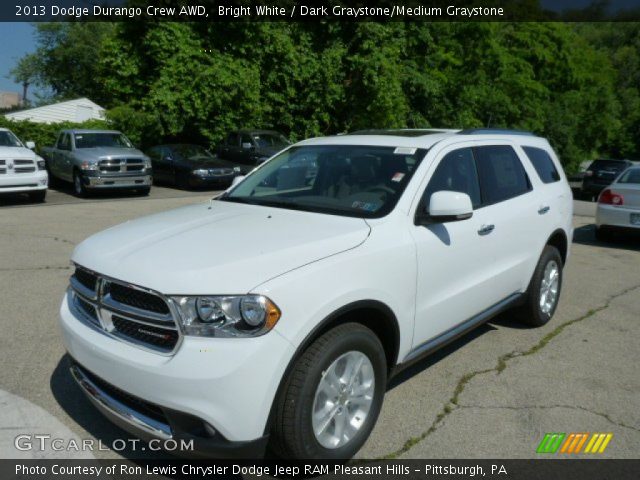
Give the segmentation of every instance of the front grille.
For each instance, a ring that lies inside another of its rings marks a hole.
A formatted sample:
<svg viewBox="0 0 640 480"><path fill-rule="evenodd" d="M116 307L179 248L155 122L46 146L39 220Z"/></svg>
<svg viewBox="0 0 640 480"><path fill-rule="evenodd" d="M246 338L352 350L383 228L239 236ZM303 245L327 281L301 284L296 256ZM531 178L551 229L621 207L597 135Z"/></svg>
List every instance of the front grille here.
<svg viewBox="0 0 640 480"><path fill-rule="evenodd" d="M78 305L81 309L86 315L94 324L99 326L100 324L98 319L97 312L96 308L90 303L86 301L81 297L77 295L76 300Z"/></svg>
<svg viewBox="0 0 640 480"><path fill-rule="evenodd" d="M179 342L180 336L177 324L167 303L162 296L148 290L105 277L77 265L71 280L73 302L78 318L99 328L106 334L124 341L161 353L169 354L175 350Z"/></svg>
<svg viewBox="0 0 640 480"><path fill-rule="evenodd" d="M109 395L135 411L139 412L153 419L166 424L168 421L161 408L158 406L134 396L114 386L82 367L76 364L81 370L84 375L99 388Z"/></svg>
<svg viewBox="0 0 640 480"><path fill-rule="evenodd" d="M90 290L95 292L96 288L97 276L94 274L84 269L80 268L76 268L74 275L78 282Z"/></svg>
<svg viewBox="0 0 640 480"><path fill-rule="evenodd" d="M109 291L111 298L118 302L137 308L163 314L169 314L170 312L166 303L156 295L115 283L110 283Z"/></svg>
<svg viewBox="0 0 640 480"><path fill-rule="evenodd" d="M15 167L15 170L14 168L15 173L31 173L35 172L35 167Z"/></svg>
<svg viewBox="0 0 640 480"><path fill-rule="evenodd" d="M6 174L6 168L0 168L0 174Z"/></svg>
<svg viewBox="0 0 640 480"><path fill-rule="evenodd" d="M15 165L27 165L31 166L33 165L33 161L31 160L17 159L13 161Z"/></svg>
<svg viewBox="0 0 640 480"><path fill-rule="evenodd" d="M110 159L100 160L98 164L100 172L105 173L113 173L136 172L144 170L144 163L142 159L136 158L117 158L115 159Z"/></svg>
<svg viewBox="0 0 640 480"><path fill-rule="evenodd" d="M143 324L125 319L114 315L111 319L117 333L139 342L146 344L150 344L165 350L170 351L174 348L177 343L179 337L177 331Z"/></svg>

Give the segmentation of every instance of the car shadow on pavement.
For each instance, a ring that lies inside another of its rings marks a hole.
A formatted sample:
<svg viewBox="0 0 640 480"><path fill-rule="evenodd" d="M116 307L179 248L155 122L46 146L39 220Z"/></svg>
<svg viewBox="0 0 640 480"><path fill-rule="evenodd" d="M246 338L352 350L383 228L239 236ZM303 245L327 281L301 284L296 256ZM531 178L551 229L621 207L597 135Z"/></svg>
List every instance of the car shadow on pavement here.
<svg viewBox="0 0 640 480"><path fill-rule="evenodd" d="M102 449L107 448L115 450L118 455L130 460L158 460L173 458L169 453L152 451L147 448L142 450L146 443L137 441L137 449L133 450L131 441L135 438L106 419L89 401L73 379L69 371L71 364L71 357L66 354L60 360L50 379L50 386L53 396L64 411L81 427L103 445Z"/></svg>
<svg viewBox="0 0 640 480"><path fill-rule="evenodd" d="M421 357L400 370L391 379L388 384L387 391L392 390L406 381L421 373L464 346L485 334L497 329L489 323L485 323L471 331L442 348L431 354Z"/></svg>
<svg viewBox="0 0 640 480"><path fill-rule="evenodd" d="M574 229L573 243L584 245L616 249L621 249L635 251L640 251L640 231L637 233L614 234L611 241L600 241L595 238L595 224L588 224Z"/></svg>

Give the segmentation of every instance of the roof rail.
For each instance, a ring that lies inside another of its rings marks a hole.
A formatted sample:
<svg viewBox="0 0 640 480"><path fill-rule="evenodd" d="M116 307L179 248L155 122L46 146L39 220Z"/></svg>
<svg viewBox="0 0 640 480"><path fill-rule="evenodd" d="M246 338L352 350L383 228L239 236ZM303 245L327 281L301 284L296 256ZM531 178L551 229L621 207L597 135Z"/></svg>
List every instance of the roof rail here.
<svg viewBox="0 0 640 480"><path fill-rule="evenodd" d="M472 135L495 134L517 135L530 136L536 136L533 132L521 130L511 129L489 128L475 128L471 129L466 129L459 132L459 134L464 135Z"/></svg>

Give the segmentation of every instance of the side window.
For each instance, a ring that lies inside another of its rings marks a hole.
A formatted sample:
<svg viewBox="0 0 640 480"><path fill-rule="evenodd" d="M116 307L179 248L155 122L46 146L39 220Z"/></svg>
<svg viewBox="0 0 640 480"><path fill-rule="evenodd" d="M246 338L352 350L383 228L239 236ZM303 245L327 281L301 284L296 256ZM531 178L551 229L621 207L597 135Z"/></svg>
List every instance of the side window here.
<svg viewBox="0 0 640 480"><path fill-rule="evenodd" d="M524 146L522 147L535 169L542 182L546 184L556 182L560 180L560 176L550 155L543 149L532 147Z"/></svg>
<svg viewBox="0 0 640 480"><path fill-rule="evenodd" d="M253 143L250 135L246 134L242 134L241 137L241 145L250 144L252 145Z"/></svg>
<svg viewBox="0 0 640 480"><path fill-rule="evenodd" d="M66 134L63 134L59 142L58 147L59 149L64 150L70 150L70 147L69 134L64 133Z"/></svg>
<svg viewBox="0 0 640 480"><path fill-rule="evenodd" d="M426 188L422 199L423 205L428 203L432 194L438 191L446 190L467 193L471 199L474 209L481 205L481 198L479 182L473 155L471 148L464 148L447 153L439 163Z"/></svg>
<svg viewBox="0 0 640 480"><path fill-rule="evenodd" d="M499 145L491 146L474 147L474 151L482 193L482 205L491 205L523 194L531 190L531 184L519 158L511 146Z"/></svg>

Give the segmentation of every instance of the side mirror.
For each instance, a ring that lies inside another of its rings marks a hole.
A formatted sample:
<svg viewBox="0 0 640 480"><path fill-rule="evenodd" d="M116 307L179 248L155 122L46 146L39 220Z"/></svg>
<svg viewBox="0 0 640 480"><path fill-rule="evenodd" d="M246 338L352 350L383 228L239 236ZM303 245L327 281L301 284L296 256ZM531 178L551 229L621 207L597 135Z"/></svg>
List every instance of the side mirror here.
<svg viewBox="0 0 640 480"><path fill-rule="evenodd" d="M242 149L248 150L246 149L252 149L253 147L253 145L249 142L244 142L246 143L242 143Z"/></svg>
<svg viewBox="0 0 640 480"><path fill-rule="evenodd" d="M473 208L471 200L468 194L459 192L449 191L438 191L431 195L428 206L425 206L423 212L417 216L416 220L418 224L444 223L448 222L465 220L471 218L473 214Z"/></svg>
<svg viewBox="0 0 640 480"><path fill-rule="evenodd" d="M242 181L245 177L244 175L240 175L235 177L234 177L232 181L231 186L232 187L236 185Z"/></svg>
<svg viewBox="0 0 640 480"><path fill-rule="evenodd" d="M36 146L36 145L34 141L27 141L25 144L25 146L29 149L34 150Z"/></svg>
<svg viewBox="0 0 640 480"><path fill-rule="evenodd" d="M163 160L166 161L170 162L174 160L173 159L171 155L167 155L163 157Z"/></svg>

